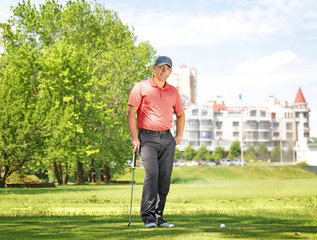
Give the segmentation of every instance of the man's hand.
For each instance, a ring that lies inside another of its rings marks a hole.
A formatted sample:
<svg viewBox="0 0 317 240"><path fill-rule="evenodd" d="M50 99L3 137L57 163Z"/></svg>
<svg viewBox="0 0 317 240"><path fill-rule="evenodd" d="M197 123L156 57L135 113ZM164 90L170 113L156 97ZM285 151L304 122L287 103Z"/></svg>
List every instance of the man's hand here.
<svg viewBox="0 0 317 240"><path fill-rule="evenodd" d="M176 143L176 145L180 144L182 137L178 136L175 136L174 139Z"/></svg>
<svg viewBox="0 0 317 240"><path fill-rule="evenodd" d="M140 148L140 142L139 138L132 138L131 143L133 149L133 153L136 153L134 152L138 153Z"/></svg>

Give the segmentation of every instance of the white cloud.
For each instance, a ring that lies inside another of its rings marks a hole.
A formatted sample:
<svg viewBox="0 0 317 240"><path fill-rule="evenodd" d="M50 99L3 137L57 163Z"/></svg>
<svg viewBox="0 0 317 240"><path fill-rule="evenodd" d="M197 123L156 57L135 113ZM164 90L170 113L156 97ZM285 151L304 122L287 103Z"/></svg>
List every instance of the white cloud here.
<svg viewBox="0 0 317 240"><path fill-rule="evenodd" d="M285 1L275 1L267 0L265 1L244 1L244 5L236 3L231 3L232 7L225 9L219 9L219 11L206 11L194 9L192 12L188 11L184 13L180 9L172 8L173 12L167 11L153 12L138 8L124 7L119 10L119 17L125 22L135 27L135 32L140 40L149 40L154 47L189 46L212 46L228 42L241 41L254 41L277 35L286 35L290 36L299 29L303 30L306 25L308 30L316 30L317 10L313 6L317 6L312 0L309 5L299 0Z"/></svg>
<svg viewBox="0 0 317 240"><path fill-rule="evenodd" d="M155 47L164 46L192 46L196 45L201 46L211 46L221 44L227 41L246 40L254 40L264 35L271 34L276 32L279 30L265 22L257 21L244 17L239 13L229 13L217 16L201 15L194 15L190 14L184 15L179 13L169 14L159 14L151 13L151 15L141 15L136 19L131 16L131 20L127 20L135 26L135 32L140 38L140 40L149 40Z"/></svg>
<svg viewBox="0 0 317 240"><path fill-rule="evenodd" d="M304 60L293 52L288 50L276 52L258 59L251 59L237 64L233 74L228 74L224 73L220 74L211 74L199 76L198 88L200 103L210 100L217 95L222 95L225 97L230 98L233 96L238 96L239 92L244 92L253 97L248 97L248 104L254 104L254 100L260 98L264 99L269 96L272 92L281 96L285 94L286 89L296 89L300 86L309 88L316 83L317 69L317 63ZM312 95L311 101L313 101L314 95Z"/></svg>
<svg viewBox="0 0 317 240"><path fill-rule="evenodd" d="M268 74L278 72L282 69L293 64L300 64L301 60L298 56L297 58L296 54L291 51L287 50L283 51L276 52L268 56L266 56L258 60L250 60L240 63L237 64L235 71L236 74L253 75Z"/></svg>

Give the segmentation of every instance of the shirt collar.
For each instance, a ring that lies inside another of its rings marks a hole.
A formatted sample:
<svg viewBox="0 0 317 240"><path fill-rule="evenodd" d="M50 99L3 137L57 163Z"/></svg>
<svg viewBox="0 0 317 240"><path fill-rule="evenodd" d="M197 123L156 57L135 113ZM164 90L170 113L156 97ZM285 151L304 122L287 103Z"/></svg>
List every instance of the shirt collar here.
<svg viewBox="0 0 317 240"><path fill-rule="evenodd" d="M156 83L154 81L154 75L150 80L152 88L153 87L158 87ZM170 86L166 81L165 84L162 89L169 89L170 87Z"/></svg>

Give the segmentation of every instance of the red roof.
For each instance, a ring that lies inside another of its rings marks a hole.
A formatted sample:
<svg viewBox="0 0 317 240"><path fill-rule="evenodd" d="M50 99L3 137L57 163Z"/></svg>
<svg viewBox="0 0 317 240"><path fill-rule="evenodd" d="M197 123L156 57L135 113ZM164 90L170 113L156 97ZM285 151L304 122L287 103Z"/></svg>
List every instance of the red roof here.
<svg viewBox="0 0 317 240"><path fill-rule="evenodd" d="M224 103L220 104L218 104L217 105L216 100L213 105L213 109L216 113L217 112L224 110L227 110L227 108L225 104Z"/></svg>
<svg viewBox="0 0 317 240"><path fill-rule="evenodd" d="M306 103L306 101L301 89L302 88L299 88L296 96L294 104L299 104Z"/></svg>

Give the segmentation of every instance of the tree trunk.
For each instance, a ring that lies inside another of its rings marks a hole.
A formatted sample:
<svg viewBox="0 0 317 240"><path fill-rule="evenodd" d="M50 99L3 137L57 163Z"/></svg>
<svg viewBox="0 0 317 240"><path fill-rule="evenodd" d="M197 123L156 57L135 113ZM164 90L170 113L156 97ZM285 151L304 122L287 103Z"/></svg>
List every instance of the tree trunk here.
<svg viewBox="0 0 317 240"><path fill-rule="evenodd" d="M109 182L111 178L110 174L109 167L105 165L103 165L103 178L105 183L108 183Z"/></svg>
<svg viewBox="0 0 317 240"><path fill-rule="evenodd" d="M54 161L53 167L55 175L59 185L63 185L62 169L61 163L59 163L59 167L56 161Z"/></svg>
<svg viewBox="0 0 317 240"><path fill-rule="evenodd" d="M0 179L0 188L4 188L5 187L5 183L6 179L2 177Z"/></svg>
<svg viewBox="0 0 317 240"><path fill-rule="evenodd" d="M84 182L84 176L83 163L79 161L77 161L77 172L78 170L77 175L77 184L83 184Z"/></svg>
<svg viewBox="0 0 317 240"><path fill-rule="evenodd" d="M68 170L69 172L69 168L67 163L66 161L66 165L65 168L66 166L65 173L65 178L64 183L67 184L68 182L69 174Z"/></svg>
<svg viewBox="0 0 317 240"><path fill-rule="evenodd" d="M95 170L94 161L95 163L94 159L91 160L90 169L90 174L91 182L94 183L96 182L96 177Z"/></svg>

